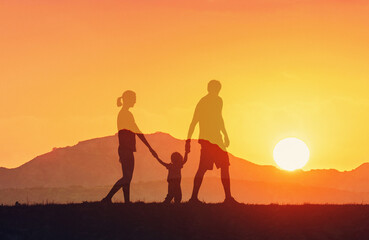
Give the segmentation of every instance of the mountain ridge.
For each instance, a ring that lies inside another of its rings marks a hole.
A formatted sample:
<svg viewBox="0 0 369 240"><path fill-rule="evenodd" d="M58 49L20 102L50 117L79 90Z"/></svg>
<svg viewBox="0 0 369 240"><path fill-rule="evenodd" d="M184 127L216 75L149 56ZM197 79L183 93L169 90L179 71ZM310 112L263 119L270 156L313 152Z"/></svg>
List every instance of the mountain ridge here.
<svg viewBox="0 0 369 240"><path fill-rule="evenodd" d="M74 145L70 145L62 147L53 147L51 151L38 155L30 160L16 167L9 168L0 166L0 171L3 170L8 170L17 169L41 156L42 156L51 152L59 149L63 149L77 146L77 145L86 143L100 139L104 139L110 137L115 137L118 135L116 134L112 135L111 135L93 138L79 141ZM299 171L305 172L324 171L332 171L342 173L355 171L355 170L363 168L368 168L369 170L369 162L365 162L360 164L356 167L351 170L340 170L332 168L313 169L307 170L299 169L294 171L294 172ZM184 141L187 139L182 139L176 138L172 136L168 133L157 131L157 132L145 134L145 136L156 135L158 134L165 135L169 136L177 140ZM276 166L270 165L261 165L240 157L238 157L229 152L233 157L243 159L243 160L256 165L261 166L268 167L272 167L278 169ZM192 141L196 141L199 139L192 139Z"/></svg>
<svg viewBox="0 0 369 240"><path fill-rule="evenodd" d="M17 168L10 169L0 168L0 189L54 188L67 188L73 186L81 186L87 188L93 188L99 186L110 186L122 176L117 150L118 146L118 140L116 135L102 137L80 141L76 145L59 148L54 148L49 152L38 156ZM353 196L344 199L361 199L361 195L364 200L369 202L369 198L365 193L369 193L369 169L369 164L363 164L354 170L342 172L335 170L317 170L288 172L269 165L259 165L238 157L229 154L231 164L230 169L232 181L241 185L240 181L266 183L266 185L260 184L255 185L265 186L265 191L271 191L276 196L285 189L291 189L285 193L293 198L289 191L300 192L300 196L307 196L303 191L309 191L313 194L323 195L324 190L331 192L343 199L344 197L341 193L328 190L333 189L340 191L351 192ZM135 156L135 169L132 184L146 183L160 181L165 185L166 183L167 170L158 163L139 139ZM177 139L166 133L157 132L145 136L164 162L169 162L171 153L175 151L184 152L185 140ZM194 178L198 166L200 153L200 145L193 139L188 162L184 167L182 173L183 178ZM206 172L205 178L220 178L219 170ZM261 196L267 194L254 187L253 191ZM210 191L221 188L221 184L215 184ZM242 186L233 186L240 191L248 191ZM189 185L185 191L191 191ZM222 190L217 192L222 195ZM278 199L284 199L281 195Z"/></svg>

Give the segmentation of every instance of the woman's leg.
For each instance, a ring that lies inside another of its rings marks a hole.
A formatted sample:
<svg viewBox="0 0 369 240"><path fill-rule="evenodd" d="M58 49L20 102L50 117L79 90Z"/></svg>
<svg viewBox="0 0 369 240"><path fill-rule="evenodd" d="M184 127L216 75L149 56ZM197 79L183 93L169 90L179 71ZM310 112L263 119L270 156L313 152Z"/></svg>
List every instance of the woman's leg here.
<svg viewBox="0 0 369 240"><path fill-rule="evenodd" d="M122 183L124 199L125 203L129 203L130 201L130 184L132 179L134 168L134 159L133 152L132 152L123 160L122 164L122 168L123 174Z"/></svg>
<svg viewBox="0 0 369 240"><path fill-rule="evenodd" d="M107 196L106 195L105 199L111 200L114 195L117 191L123 187L123 178L122 178L117 181L109 192Z"/></svg>
<svg viewBox="0 0 369 240"><path fill-rule="evenodd" d="M114 195L119 189L123 188L125 202L129 202L129 193L130 183L132 178L134 166L134 159L133 152L125 152L121 151L119 152L120 160L122 167L123 177L116 182L108 194L104 199L105 200L111 201L111 200Z"/></svg>

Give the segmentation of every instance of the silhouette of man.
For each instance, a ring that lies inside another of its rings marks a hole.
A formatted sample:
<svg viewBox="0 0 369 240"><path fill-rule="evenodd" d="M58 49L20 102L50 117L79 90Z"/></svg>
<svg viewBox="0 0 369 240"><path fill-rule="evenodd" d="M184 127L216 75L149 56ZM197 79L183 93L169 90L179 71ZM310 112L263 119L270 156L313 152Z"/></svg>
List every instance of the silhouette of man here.
<svg viewBox="0 0 369 240"><path fill-rule="evenodd" d="M190 144L193 133L198 122L199 124L199 142L201 146L201 150L199 167L195 176L193 190L190 202L195 203L201 202L198 199L198 194L204 175L207 170L212 170L214 164L221 169L221 179L225 194L225 203L236 203L231 194L230 187L229 165L230 165L228 154L226 150L230 143L222 115L223 102L221 97L218 96L221 89L221 83L216 80L211 80L208 84L208 94L199 101L196 107L189 129L186 144L186 151L190 151Z"/></svg>
<svg viewBox="0 0 369 240"><path fill-rule="evenodd" d="M148 148L154 157L159 157L156 153L151 147L147 141L145 137L139 129L135 122L133 114L128 110L135 105L136 101L136 96L135 92L129 90L124 92L122 96L117 99L117 103L118 107L122 106L120 111L118 115L117 121L119 144L118 152L119 154L119 160L122 166L123 177L116 182L106 197L101 202L107 203L111 203L111 200L114 194L121 188L123 189L124 199L125 203L130 203L130 185L133 173L134 167L134 152L136 152L136 141L135 136L137 135L141 140Z"/></svg>

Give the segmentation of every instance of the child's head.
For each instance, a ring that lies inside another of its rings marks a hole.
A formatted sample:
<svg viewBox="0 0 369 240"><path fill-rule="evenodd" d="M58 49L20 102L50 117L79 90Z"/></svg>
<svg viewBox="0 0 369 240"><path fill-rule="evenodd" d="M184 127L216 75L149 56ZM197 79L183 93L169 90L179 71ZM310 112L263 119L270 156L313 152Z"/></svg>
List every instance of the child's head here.
<svg viewBox="0 0 369 240"><path fill-rule="evenodd" d="M177 164L183 162L183 158L181 154L177 152L173 152L175 153L172 153L171 157L171 161L173 164Z"/></svg>

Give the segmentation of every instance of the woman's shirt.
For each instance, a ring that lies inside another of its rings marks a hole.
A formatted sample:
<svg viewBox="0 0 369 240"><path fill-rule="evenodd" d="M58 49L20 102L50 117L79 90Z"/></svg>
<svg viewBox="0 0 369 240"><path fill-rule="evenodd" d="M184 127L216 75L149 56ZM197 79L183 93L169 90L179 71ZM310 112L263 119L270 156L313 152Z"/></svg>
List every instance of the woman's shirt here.
<svg viewBox="0 0 369 240"><path fill-rule="evenodd" d="M135 134L140 133L141 133L137 125L136 125L134 117L132 113L128 110L122 108L119 113L118 115L117 122L118 132L119 144L119 148L123 150L126 150L135 152L136 150L136 143Z"/></svg>

